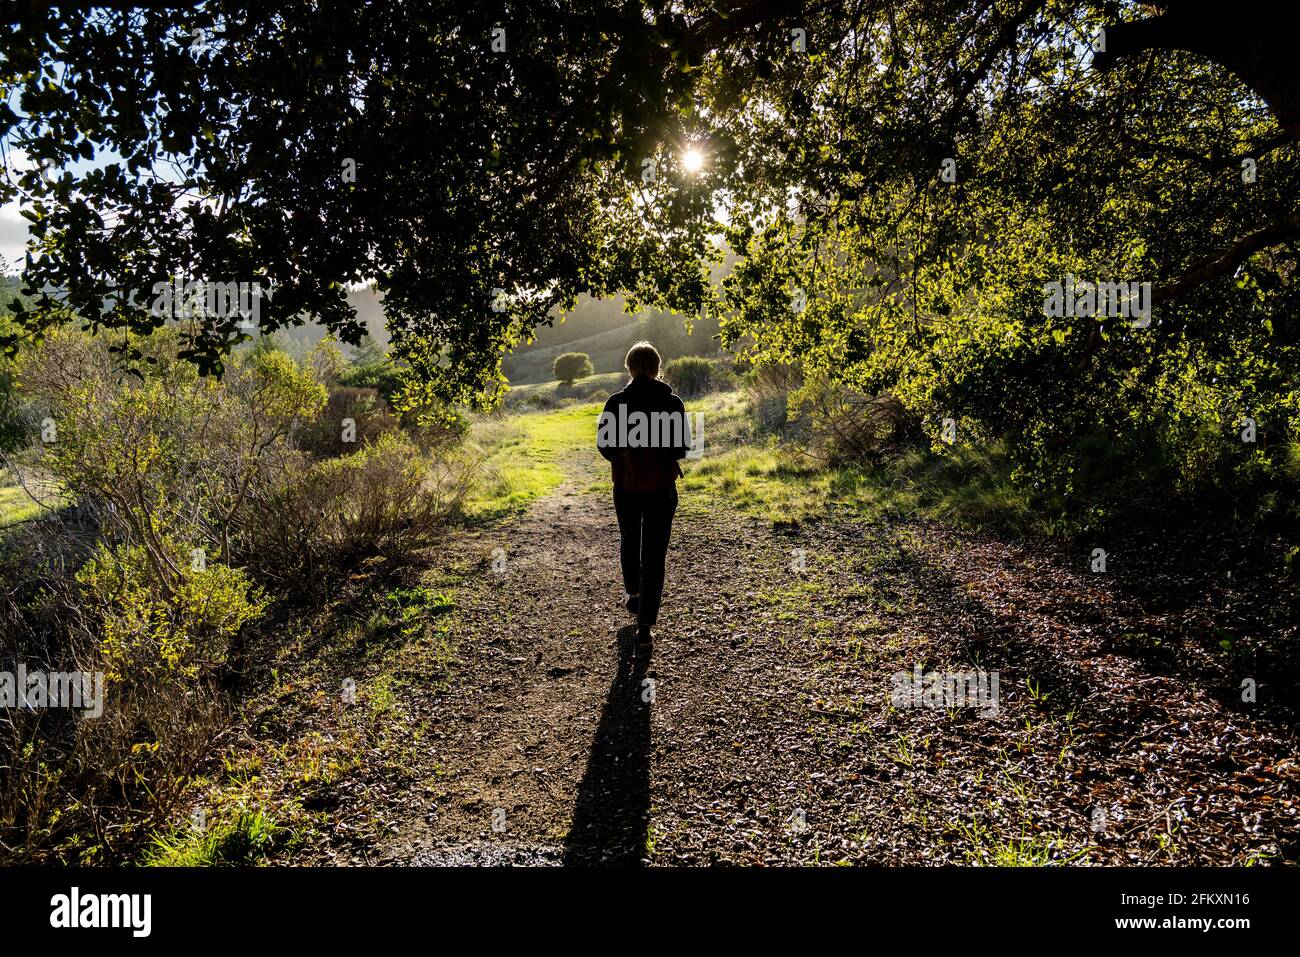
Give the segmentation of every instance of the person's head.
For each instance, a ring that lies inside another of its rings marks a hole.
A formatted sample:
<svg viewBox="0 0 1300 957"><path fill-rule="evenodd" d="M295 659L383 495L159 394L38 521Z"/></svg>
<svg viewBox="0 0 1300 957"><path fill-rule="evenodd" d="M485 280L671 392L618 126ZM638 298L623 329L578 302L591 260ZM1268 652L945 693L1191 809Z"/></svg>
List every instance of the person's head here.
<svg viewBox="0 0 1300 957"><path fill-rule="evenodd" d="M661 363L660 355L652 344L647 341L641 341L634 344L629 350L625 359L625 366L630 375L634 378L643 377L654 379L658 377Z"/></svg>

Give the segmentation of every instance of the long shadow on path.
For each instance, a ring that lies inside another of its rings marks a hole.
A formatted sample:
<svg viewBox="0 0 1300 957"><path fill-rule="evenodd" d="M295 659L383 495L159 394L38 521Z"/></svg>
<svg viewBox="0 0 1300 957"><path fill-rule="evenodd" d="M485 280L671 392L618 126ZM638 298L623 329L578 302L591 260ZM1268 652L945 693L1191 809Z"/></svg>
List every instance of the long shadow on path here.
<svg viewBox="0 0 1300 957"><path fill-rule="evenodd" d="M639 866L644 856L649 817L650 705L645 699L649 689L644 687L650 654L635 652L635 629L627 626L618 633L619 656L618 671L611 685L594 738L588 764L578 790L571 827L565 841L564 864L580 866Z"/></svg>

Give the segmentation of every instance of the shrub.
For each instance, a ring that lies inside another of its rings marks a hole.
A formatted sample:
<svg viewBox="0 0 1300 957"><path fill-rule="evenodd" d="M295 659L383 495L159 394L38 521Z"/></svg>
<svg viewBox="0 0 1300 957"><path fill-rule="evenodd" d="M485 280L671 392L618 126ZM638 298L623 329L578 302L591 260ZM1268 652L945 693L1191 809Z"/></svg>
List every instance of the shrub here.
<svg viewBox="0 0 1300 957"><path fill-rule="evenodd" d="M438 415L429 417L426 421L407 424L407 433L425 450L446 450L460 441L469 433L471 426L470 420L461 408L444 408Z"/></svg>
<svg viewBox="0 0 1300 957"><path fill-rule="evenodd" d="M889 395L874 397L866 396L846 386L839 385L820 374L807 379L801 388L790 395L789 408L807 424L806 450L814 457L829 466L864 464L899 448L908 436L910 419L901 403Z"/></svg>
<svg viewBox="0 0 1300 957"><path fill-rule="evenodd" d="M102 509L108 535L117 542L145 548L153 566L177 577L160 540L161 530L226 562L239 550L252 520L248 510L257 492L295 454L289 436L318 414L326 401L326 391L284 353L270 349L233 357L223 380L200 378L189 363L177 360L178 336L171 329L144 344L155 364L153 373L142 380L120 374L99 344L77 335L56 334L20 364L20 384L36 401L48 409L57 429L57 438L42 449L41 464L61 482L64 496Z"/></svg>
<svg viewBox="0 0 1300 957"><path fill-rule="evenodd" d="M352 453L386 433L401 427L376 389L369 388L337 387L330 390L329 397L323 411L295 437L299 446L317 457L332 457Z"/></svg>
<svg viewBox="0 0 1300 957"><path fill-rule="evenodd" d="M180 358L186 328L172 327L137 343L147 361L142 375L126 374L100 340L57 329L16 365L28 414L53 420L58 435L26 451L31 469L49 473L72 507L31 521L0 538L0 665L104 674L105 712L91 721L67 709L0 711L0 859L89 863L134 859L148 835L175 818L229 713L229 677L237 673L248 633L270 604L243 564L285 593L306 594L303 576L377 557L399 562L433 541L457 508L472 474L460 458L428 452L455 434L457 423L413 438L398 430L374 390L341 388L331 397L311 373L277 348L257 348L232 355L221 380L200 377ZM332 416L357 418L359 445L352 455L315 460L294 444ZM258 828L235 827L231 853L243 854L238 835Z"/></svg>
<svg viewBox="0 0 1300 957"><path fill-rule="evenodd" d="M713 366L711 386L714 391L728 391L737 387L739 378L736 360L731 355L722 355L710 359Z"/></svg>
<svg viewBox="0 0 1300 957"><path fill-rule="evenodd" d="M662 374L665 381L671 385L679 395L688 398L695 397L705 394L713 388L715 364L712 360L697 356L685 356L667 361Z"/></svg>
<svg viewBox="0 0 1300 957"><path fill-rule="evenodd" d="M427 456L405 433L389 431L349 456L312 463L299 463L288 469L278 489L261 504L255 550L259 567L269 579L286 582L315 576L331 568L346 568L376 556L401 565L417 551L433 543L460 508L473 476L468 464L458 457Z"/></svg>
<svg viewBox="0 0 1300 957"><path fill-rule="evenodd" d="M747 371L742 377L744 388L749 397L757 429L761 431L779 431L787 425L789 414L788 401L790 394L802 386L803 379L800 367L794 364L774 363L763 363Z"/></svg>
<svg viewBox="0 0 1300 957"><path fill-rule="evenodd" d="M13 361L0 354L0 453L12 451L21 445L27 431L20 415L20 401L14 390ZM14 286L7 277L0 275L0 309L0 337L15 331L7 311L9 302L15 291Z"/></svg>
<svg viewBox="0 0 1300 957"><path fill-rule="evenodd" d="M304 364L316 381L328 387L336 385L347 369L348 365L341 351L331 339L326 338L316 345L305 357Z"/></svg>
<svg viewBox="0 0 1300 957"><path fill-rule="evenodd" d="M589 376L594 374L594 368L587 353L573 352L562 354L556 357L553 364L553 375L559 381L566 384L572 384L575 380Z"/></svg>
<svg viewBox="0 0 1300 957"><path fill-rule="evenodd" d="M136 546L100 544L75 576L66 575L62 559L53 555L34 568L29 553L8 555L0 568L0 586L18 605L17 611L1 609L0 662L24 661L29 669L100 674L101 713L84 717L69 709L6 712L0 724L6 758L0 774L0 857L13 860L89 863L129 857L151 831L174 814L226 717L220 674L235 637L265 608L265 599L241 570L195 561L182 544L167 539L160 544L175 569L156 568L151 550ZM58 535L58 519L41 520L45 540Z"/></svg>
<svg viewBox="0 0 1300 957"><path fill-rule="evenodd" d="M340 385L355 388L376 390L389 404L401 385L401 369L387 357L375 360L359 362L348 367L343 371L338 380Z"/></svg>
<svg viewBox="0 0 1300 957"><path fill-rule="evenodd" d="M25 436L25 430L18 411L18 401L13 391L13 377L7 361L0 357L0 453L8 452L20 446Z"/></svg>
<svg viewBox="0 0 1300 957"><path fill-rule="evenodd" d="M246 624L260 616L267 603L243 571L220 564L208 564L205 557L172 540L162 540L162 552L166 555L167 568L156 565L156 554L141 546L100 546L96 554L77 572L75 579L82 590L81 612L93 623L92 636L98 639L99 662L110 682L138 682L148 687L173 675L189 679L217 676L234 638Z"/></svg>
<svg viewBox="0 0 1300 957"><path fill-rule="evenodd" d="M252 350L232 357L222 381L202 378L178 357L184 331L170 328L140 343L150 371L142 376L125 375L102 344L80 334L56 331L18 363L19 381L31 405L58 427L52 441L30 452L36 465L53 476L75 508L31 522L4 540L8 550L0 567L0 659L52 671L103 672L104 711L91 720L61 708L44 714L6 713L0 725L6 739L0 770L0 843L6 858L90 862L128 857L150 830L173 814L226 717L222 683L246 626L263 614L267 598L230 559L247 551L254 504L287 465L302 457L291 445L290 435L325 404L325 390L284 353L271 348Z"/></svg>
<svg viewBox="0 0 1300 957"><path fill-rule="evenodd" d="M423 447L436 447L457 441L469 430L469 421L460 409L441 404L433 405L417 402L397 414L398 396L404 387L403 377L407 368L385 357L360 361L346 369L338 378L339 386L359 390L371 390L381 398L386 414L419 440Z"/></svg>

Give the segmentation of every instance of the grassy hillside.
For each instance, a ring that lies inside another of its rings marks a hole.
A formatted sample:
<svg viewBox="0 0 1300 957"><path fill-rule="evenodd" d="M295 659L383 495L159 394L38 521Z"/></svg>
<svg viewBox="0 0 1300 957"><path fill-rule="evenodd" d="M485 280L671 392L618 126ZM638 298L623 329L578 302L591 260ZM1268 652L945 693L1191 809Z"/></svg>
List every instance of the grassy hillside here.
<svg viewBox="0 0 1300 957"><path fill-rule="evenodd" d="M601 373L578 380L569 385L554 381L513 385L505 400L506 407L513 411L528 411L540 409L551 409L578 402L603 402L607 396L623 387L628 378L626 372L621 370L608 373Z"/></svg>
<svg viewBox="0 0 1300 957"><path fill-rule="evenodd" d="M611 329L562 344L512 353L504 362L504 371L513 384L528 384L554 382L552 368L555 357L565 352L584 352L589 355L597 374L615 373L621 369L627 350L639 336L639 326L634 323L622 327Z"/></svg>
<svg viewBox="0 0 1300 957"><path fill-rule="evenodd" d="M515 354L526 354L532 351L546 349L571 343L615 329L632 327L637 318L625 311L625 300L621 295L599 300L582 294L573 310L562 316L557 313L553 325L537 327L534 341L515 350Z"/></svg>

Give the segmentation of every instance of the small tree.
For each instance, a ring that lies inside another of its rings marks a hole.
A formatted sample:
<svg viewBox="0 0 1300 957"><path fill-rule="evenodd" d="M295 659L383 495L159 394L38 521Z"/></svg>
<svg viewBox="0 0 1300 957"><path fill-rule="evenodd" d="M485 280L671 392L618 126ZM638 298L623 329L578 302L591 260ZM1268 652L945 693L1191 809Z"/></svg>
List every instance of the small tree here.
<svg viewBox="0 0 1300 957"><path fill-rule="evenodd" d="M336 385L348 367L347 363L341 351L330 337L326 337L305 357L304 365L318 382L328 387Z"/></svg>
<svg viewBox="0 0 1300 957"><path fill-rule="evenodd" d="M595 372L588 354L579 352L563 353L555 358L553 366L553 373L556 379L567 385L572 384L575 380L589 376Z"/></svg>
<svg viewBox="0 0 1300 957"><path fill-rule="evenodd" d="M355 355L352 361L359 366L363 366L383 363L388 357L388 349L371 334L367 332L362 337L358 346L354 348Z"/></svg>

